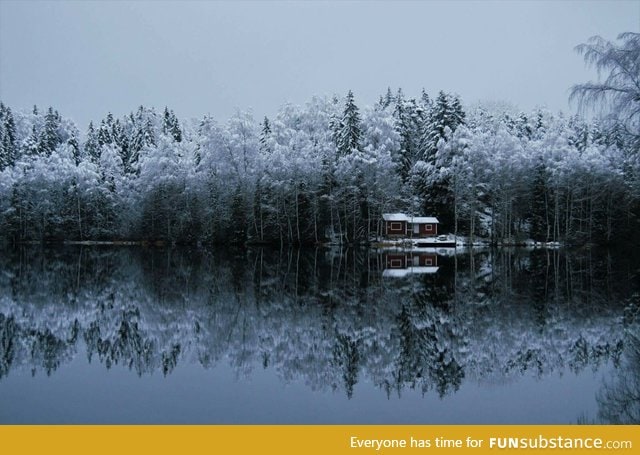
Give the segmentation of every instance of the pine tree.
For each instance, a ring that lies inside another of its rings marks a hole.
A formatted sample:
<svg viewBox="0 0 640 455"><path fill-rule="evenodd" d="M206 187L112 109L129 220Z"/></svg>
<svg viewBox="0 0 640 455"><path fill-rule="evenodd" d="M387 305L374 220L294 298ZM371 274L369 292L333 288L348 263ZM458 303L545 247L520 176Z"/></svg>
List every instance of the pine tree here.
<svg viewBox="0 0 640 455"><path fill-rule="evenodd" d="M359 340L355 340L350 336L336 333L336 341L333 348L333 357L332 362L336 369L340 370L346 394L349 399L352 399L355 384L358 382L358 375L360 367L360 354L361 344Z"/></svg>
<svg viewBox="0 0 640 455"><path fill-rule="evenodd" d="M71 148L76 166L80 163L82 159L81 154L79 142L77 136L77 131L73 130L71 135L67 141L67 143Z"/></svg>
<svg viewBox="0 0 640 455"><path fill-rule="evenodd" d="M538 138L544 137L547 131L548 126L543 112L540 110L538 110L535 115L533 131L533 137Z"/></svg>
<svg viewBox="0 0 640 455"><path fill-rule="evenodd" d="M38 154L50 155L60 143L60 138L58 130L60 123L60 117L58 113L53 111L53 110L50 106L45 116L45 120L43 128L39 138L38 149Z"/></svg>
<svg viewBox="0 0 640 455"><path fill-rule="evenodd" d="M426 92L424 88L423 87L421 94L421 101L422 107L426 112L430 112L433 106L433 103L429 96Z"/></svg>
<svg viewBox="0 0 640 455"><path fill-rule="evenodd" d="M410 103L405 100L402 90L399 88L395 100L394 116L396 129L400 137L400 150L396 159L400 175L403 182L408 180L411 170L417 159L417 151L415 133L416 128L413 120L415 119L415 103Z"/></svg>
<svg viewBox="0 0 640 455"><path fill-rule="evenodd" d="M575 146L579 152L583 152L589 144L589 130L587 124L576 116L574 116L569 119L570 139L570 145Z"/></svg>
<svg viewBox="0 0 640 455"><path fill-rule="evenodd" d="M165 106L163 117L163 133L173 138L177 142L181 142L182 138L182 133L179 124L178 120L173 111L171 111Z"/></svg>
<svg viewBox="0 0 640 455"><path fill-rule="evenodd" d="M167 106L165 106L163 113L163 132L166 136L170 134L171 122L171 118L170 113Z"/></svg>
<svg viewBox="0 0 640 455"><path fill-rule="evenodd" d="M423 126L426 121L428 110L422 103L418 103L415 99L406 100L400 88L395 99L394 117L396 130L400 137L400 149L397 156L394 157L400 175L403 182L407 182L413 167L420 158L419 149Z"/></svg>
<svg viewBox="0 0 640 455"><path fill-rule="evenodd" d="M153 147L156 143L153 129L153 125L150 117L145 118L140 114L136 119L134 126L134 131L130 143L130 147L128 161L126 168L129 172L134 168L139 159L139 155L141 150L146 147Z"/></svg>
<svg viewBox="0 0 640 455"><path fill-rule="evenodd" d="M97 163L99 159L100 151L98 137L98 135L93 125L93 122L90 122L88 127L86 140L84 144L84 152L89 158L92 162Z"/></svg>
<svg viewBox="0 0 640 455"><path fill-rule="evenodd" d="M111 135L113 142L116 146L119 153L124 166L125 172L131 172L132 168L132 161L131 152L129 144L129 140L119 119L116 119L112 126Z"/></svg>
<svg viewBox="0 0 640 455"><path fill-rule="evenodd" d="M269 140L272 134L271 126L268 118L265 116L263 121L260 135L259 139L260 145L260 151L264 153L268 154L272 152L271 147L269 143Z"/></svg>
<svg viewBox="0 0 640 455"><path fill-rule="evenodd" d="M380 99L378 103L379 106L382 110L386 109L392 105L394 101L394 97L390 87L389 86L385 95L380 97Z"/></svg>
<svg viewBox="0 0 640 455"><path fill-rule="evenodd" d="M178 120L173 111L171 111L171 116L172 120L171 125L170 132L172 136L176 142L181 142L182 140L182 133Z"/></svg>
<svg viewBox="0 0 640 455"><path fill-rule="evenodd" d="M126 152L123 161L126 172L130 173L135 172L141 150L146 147L152 147L156 145L156 140L154 124L154 119L156 114L151 110L140 106L135 114L131 113L128 117L128 132L123 143L126 148L122 153ZM172 123L172 113L165 108L168 132L167 136L174 137L170 132ZM163 116L163 132L165 125Z"/></svg>
<svg viewBox="0 0 640 455"><path fill-rule="evenodd" d="M5 108L4 104L0 102L0 172L8 165L8 153L5 152L5 124L4 120L5 112Z"/></svg>
<svg viewBox="0 0 640 455"><path fill-rule="evenodd" d="M340 128L337 135L337 150L338 156L346 156L357 151L361 151L361 121L358 108L355 103L353 92L350 90L347 95L342 118L340 124Z"/></svg>
<svg viewBox="0 0 640 455"><path fill-rule="evenodd" d="M14 164L17 157L16 140L16 131L14 119L10 108L6 107L0 102L0 171L6 167Z"/></svg>
<svg viewBox="0 0 640 455"><path fill-rule="evenodd" d="M38 154L39 146L39 136L35 125L36 124L32 125L31 134L23 141L22 146L22 155L31 156Z"/></svg>
<svg viewBox="0 0 640 455"><path fill-rule="evenodd" d="M421 201L422 211L426 214L433 214L439 217L444 229L453 229L456 218L454 211L455 205L455 193L452 187L451 172L455 158L455 154L460 152L454 147L446 147L446 142L460 125L464 123L465 115L458 97L452 96L440 91L425 125L421 143L421 158L427 165L416 177L415 185Z"/></svg>
<svg viewBox="0 0 640 455"><path fill-rule="evenodd" d="M112 135L113 129L113 115L110 113L108 113L106 118L102 120L100 126L98 130L98 146L101 147L105 145L111 144L115 141Z"/></svg>
<svg viewBox="0 0 640 455"><path fill-rule="evenodd" d="M458 97L446 94L442 91L440 91L431 111L425 127L421 143L421 151L422 159L427 162L434 162L439 140L445 139L445 129L449 129L453 133L459 125L464 123L465 118L465 114Z"/></svg>
<svg viewBox="0 0 640 455"><path fill-rule="evenodd" d="M516 133L517 137L521 139L526 138L527 140L532 138L533 132L532 126L531 126L528 118L525 113L520 113L518 117L515 122Z"/></svg>

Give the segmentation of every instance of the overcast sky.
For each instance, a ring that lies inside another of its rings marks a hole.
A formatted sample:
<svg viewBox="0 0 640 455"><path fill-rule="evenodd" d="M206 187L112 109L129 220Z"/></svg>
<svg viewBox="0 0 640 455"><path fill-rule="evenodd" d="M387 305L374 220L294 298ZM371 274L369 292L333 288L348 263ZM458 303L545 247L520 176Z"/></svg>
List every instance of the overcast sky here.
<svg viewBox="0 0 640 455"><path fill-rule="evenodd" d="M595 72L586 69L574 47L596 33L611 40L624 31L640 31L640 1L500 2L222 2L148 2L12 1L0 0L0 99L14 109L52 105L84 129L90 120L100 121L109 111L120 117L142 104L162 109L167 104L180 117L199 117L208 112L223 122L237 109L252 109L256 118L273 115L284 102L303 104L314 95L344 94L351 88L359 105L371 104L389 87L402 87L406 95L418 96L423 86L431 96L442 90L458 93L467 105L482 100L508 101L526 110L543 105L554 111L568 111L568 88L573 84L595 78Z"/></svg>

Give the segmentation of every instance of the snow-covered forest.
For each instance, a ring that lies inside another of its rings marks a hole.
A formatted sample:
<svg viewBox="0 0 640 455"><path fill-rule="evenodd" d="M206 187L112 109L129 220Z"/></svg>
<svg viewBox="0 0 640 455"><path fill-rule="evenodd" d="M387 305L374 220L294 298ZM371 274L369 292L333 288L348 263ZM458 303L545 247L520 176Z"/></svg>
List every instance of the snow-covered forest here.
<svg viewBox="0 0 640 455"><path fill-rule="evenodd" d="M81 132L76 124L51 107L22 113L0 104L0 230L6 241L109 240L149 240L173 243L256 243L303 244L323 242L367 243L379 235L382 212L402 212L439 217L440 231L487 238L498 244L526 240L608 244L639 238L640 160L638 156L637 99L630 93L631 116L588 117L566 116L539 109L532 112L519 112L500 104L466 107L457 95L441 91L431 97L424 91L416 97L391 88L372 106L359 106L351 90L343 97L314 97L305 106L284 105L273 118L254 119L250 112L238 112L224 123L207 116L197 120L181 120L168 108L159 111L143 106L119 119L110 114ZM574 88L574 95L588 101L594 89L586 84ZM638 47L638 34L629 34L628 40ZM613 113L624 113L625 106L613 106ZM583 50L588 63L588 47Z"/></svg>

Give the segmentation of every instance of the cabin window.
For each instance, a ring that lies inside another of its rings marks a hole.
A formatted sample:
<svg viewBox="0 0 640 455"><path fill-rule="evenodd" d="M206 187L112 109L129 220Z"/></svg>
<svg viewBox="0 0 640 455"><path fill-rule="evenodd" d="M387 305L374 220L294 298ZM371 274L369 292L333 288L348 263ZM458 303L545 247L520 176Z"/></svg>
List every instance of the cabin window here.
<svg viewBox="0 0 640 455"><path fill-rule="evenodd" d="M433 225L429 224L426 224L426 226L425 230L428 231L432 231L433 229Z"/></svg>
<svg viewBox="0 0 640 455"><path fill-rule="evenodd" d="M433 263L432 258L426 258L425 261L425 265L427 266L431 266Z"/></svg>
<svg viewBox="0 0 640 455"><path fill-rule="evenodd" d="M403 264L401 259L391 259L389 263L391 268L399 268L403 267Z"/></svg>
<svg viewBox="0 0 640 455"><path fill-rule="evenodd" d="M398 222L391 222L390 225L390 230L392 230L397 231L402 230L402 223Z"/></svg>

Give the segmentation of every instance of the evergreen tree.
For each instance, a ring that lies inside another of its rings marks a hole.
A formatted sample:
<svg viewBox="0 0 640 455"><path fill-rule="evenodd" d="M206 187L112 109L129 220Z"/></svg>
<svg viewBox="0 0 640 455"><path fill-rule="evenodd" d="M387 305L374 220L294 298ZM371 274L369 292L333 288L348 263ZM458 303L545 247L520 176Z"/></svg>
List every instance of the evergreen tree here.
<svg viewBox="0 0 640 455"><path fill-rule="evenodd" d="M172 136L176 142L181 142L182 140L182 131L179 125L179 123L177 118L173 112L174 111L171 111L172 121L170 132Z"/></svg>
<svg viewBox="0 0 640 455"><path fill-rule="evenodd" d="M8 164L9 159L8 154L5 150L5 136L6 136L4 119L5 113L5 108L4 104L0 102L0 171L2 171Z"/></svg>
<svg viewBox="0 0 640 455"><path fill-rule="evenodd" d="M343 383L347 397L351 399L353 395L354 387L358 380L358 375L360 367L360 355L361 343L359 340L355 340L350 336L336 333L336 341L333 348L333 357L332 362L335 367L341 371Z"/></svg>
<svg viewBox="0 0 640 455"><path fill-rule="evenodd" d="M533 133L532 137L538 139L542 137L546 134L548 127L547 123L547 119L545 119L545 115L541 110L537 110L535 116L533 129Z"/></svg>
<svg viewBox="0 0 640 455"><path fill-rule="evenodd" d="M598 146L604 147L607 142L606 137L606 133L603 129L599 121L597 119L592 122L590 133L590 140L591 144Z"/></svg>
<svg viewBox="0 0 640 455"><path fill-rule="evenodd" d="M139 152L145 147L152 147L156 146L156 142L152 120L149 116L145 118L143 123L138 126L136 137L136 146L131 152L130 161L130 165L137 163L139 158Z"/></svg>
<svg viewBox="0 0 640 455"><path fill-rule="evenodd" d="M14 164L17 157L16 140L16 131L14 119L10 108L6 107L0 102L0 171L6 167Z"/></svg>
<svg viewBox="0 0 640 455"><path fill-rule="evenodd" d="M396 129L400 137L400 149L396 158L398 169L403 182L407 181L411 170L419 158L419 143L422 126L425 116L425 110L418 106L415 100L405 100L402 90L399 89L396 96L394 114Z"/></svg>
<svg viewBox="0 0 640 455"><path fill-rule="evenodd" d="M71 135L67 141L67 143L71 148L76 166L80 164L81 160L82 160L80 147L79 142L77 136L77 131L74 129L71 134Z"/></svg>
<svg viewBox="0 0 640 455"><path fill-rule="evenodd" d="M180 128L178 120L173 111L170 111L165 105L165 109L163 115L163 133L173 138L177 142L181 142L182 138L182 132Z"/></svg>
<svg viewBox="0 0 640 455"><path fill-rule="evenodd" d="M414 174L416 193L421 201L419 205L423 213L437 215L444 229L453 229L456 218L454 211L455 205L455 190L452 186L452 170L458 155L464 147L447 147L446 143L460 125L464 124L465 114L458 98L440 91L431 111L427 123L424 128L421 144L422 160L426 164Z"/></svg>
<svg viewBox="0 0 640 455"><path fill-rule="evenodd" d="M119 119L116 119L112 126L111 136L113 140L113 144L116 146L122 160L124 166L125 172L131 172L132 168L132 162L131 151L129 145L129 140Z"/></svg>
<svg viewBox="0 0 640 455"><path fill-rule="evenodd" d="M45 116L45 120L43 128L39 138L38 149L38 154L50 155L60 143L60 138L58 130L60 123L60 118L58 113L53 111L53 110L50 106Z"/></svg>
<svg viewBox="0 0 640 455"><path fill-rule="evenodd" d="M425 126L421 143L421 151L422 159L426 162L434 162L439 140L445 139L445 129L455 132L456 128L465 121L465 114L458 97L446 94L442 91L440 91L431 111L429 117Z"/></svg>
<svg viewBox="0 0 640 455"><path fill-rule="evenodd" d="M169 111L167 106L165 106L163 114L163 133L166 135L170 135L171 123L171 115Z"/></svg>
<svg viewBox="0 0 640 455"><path fill-rule="evenodd" d="M587 124L576 116L574 116L569 119L570 137L570 145L575 146L578 151L582 152L586 149L589 144L589 129Z"/></svg>
<svg viewBox="0 0 640 455"><path fill-rule="evenodd" d="M100 126L98 130L98 146L100 147L111 144L114 142L113 134L114 122L112 113L108 113L106 118L102 120Z"/></svg>
<svg viewBox="0 0 640 455"><path fill-rule="evenodd" d="M426 92L424 88L423 87L421 94L421 101L422 107L425 111L426 112L430 112L433 106L432 100Z"/></svg>
<svg viewBox="0 0 640 455"><path fill-rule="evenodd" d="M37 155L39 150L39 135L36 128L36 125L34 124L31 129L31 134L23 141L22 146L22 155L31 156Z"/></svg>
<svg viewBox="0 0 640 455"><path fill-rule="evenodd" d="M271 126L268 118L265 116L263 121L259 140L260 144L260 151L267 154L271 153L270 138L272 134Z"/></svg>
<svg viewBox="0 0 640 455"><path fill-rule="evenodd" d="M125 164L128 172L132 172L136 168L141 150L146 147L152 147L156 145L156 141L154 132L153 119L155 115L153 111L146 109L140 105L135 115L130 114L131 131L129 141L128 159ZM169 138L172 135L168 134Z"/></svg>
<svg viewBox="0 0 640 455"><path fill-rule="evenodd" d="M347 156L357 151L361 151L361 144L360 140L361 136L360 116L358 108L355 103L353 93L350 89L347 95L344 109L339 131L337 135L337 150L338 156Z"/></svg>
<svg viewBox="0 0 640 455"><path fill-rule="evenodd" d="M527 140L531 139L533 134L533 130L528 118L525 113L520 113L518 117L515 122L515 127L516 135L521 139L527 139Z"/></svg>
<svg viewBox="0 0 640 455"><path fill-rule="evenodd" d="M92 122L90 122L88 128L87 133L86 140L84 144L84 152L89 158L92 162L97 163L99 159L100 151L99 141L98 138L98 134L95 129Z"/></svg>
<svg viewBox="0 0 640 455"><path fill-rule="evenodd" d="M385 95L380 97L378 104L380 108L382 110L386 109L392 105L394 101L394 97L390 87L389 86Z"/></svg>

